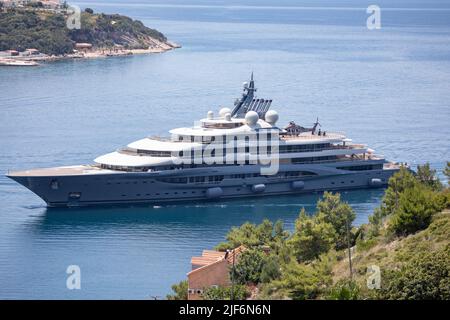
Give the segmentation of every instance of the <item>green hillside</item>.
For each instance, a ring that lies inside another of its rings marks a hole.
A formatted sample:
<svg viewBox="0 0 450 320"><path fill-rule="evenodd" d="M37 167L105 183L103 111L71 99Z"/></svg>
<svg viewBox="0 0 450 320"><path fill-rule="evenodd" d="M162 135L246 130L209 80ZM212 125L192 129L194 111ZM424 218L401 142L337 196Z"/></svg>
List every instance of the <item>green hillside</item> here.
<svg viewBox="0 0 450 320"><path fill-rule="evenodd" d="M59 55L73 52L75 42L87 42L98 48L109 48L115 45L120 45L128 49L146 49L157 41L163 42L167 41L166 37L158 31L144 26L142 22L117 14L98 14L83 12L81 16L81 29L69 30L66 25L66 18L65 14L47 10L10 9L6 12L0 12L0 50L15 50L22 51L28 48L35 48L44 53Z"/></svg>

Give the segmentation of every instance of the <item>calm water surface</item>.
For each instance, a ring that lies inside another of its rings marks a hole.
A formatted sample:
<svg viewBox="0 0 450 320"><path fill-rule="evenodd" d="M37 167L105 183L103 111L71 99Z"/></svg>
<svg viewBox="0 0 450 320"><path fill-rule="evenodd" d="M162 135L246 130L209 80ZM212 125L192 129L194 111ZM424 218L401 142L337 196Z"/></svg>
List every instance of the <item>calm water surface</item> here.
<svg viewBox="0 0 450 320"><path fill-rule="evenodd" d="M190 257L221 242L229 228L247 221L258 222L265 218L283 220L290 231L301 207L313 212L318 195L279 197L210 203L197 203L180 205L58 210L47 210L42 201L32 193L2 176L10 169L89 163L97 156L150 134L165 134L169 128L188 126L211 110L230 105L241 93L241 84L254 70L259 96L274 99L274 108L281 113L281 125L292 119L309 126L318 116L325 130L345 131L355 142L366 143L388 158L413 164L429 162L440 171L450 156L449 140L450 100L450 4L443 1L382 1L382 30L370 31L365 28L367 2L363 1L343 1L338 5L333 1L305 1L300 5L294 1L173 1L169 2L141 1L101 1L77 2L80 6L111 13L118 12L140 19L147 25L159 29L171 39L183 45L182 49L156 55L52 63L35 68L0 68L0 269L0 298L133 298L164 297L170 290L170 285L183 279L190 268ZM356 224L364 223L374 207L379 206L382 190L363 190L343 193L357 213ZM80 265L82 272L82 290L66 290L66 267L72 264Z"/></svg>

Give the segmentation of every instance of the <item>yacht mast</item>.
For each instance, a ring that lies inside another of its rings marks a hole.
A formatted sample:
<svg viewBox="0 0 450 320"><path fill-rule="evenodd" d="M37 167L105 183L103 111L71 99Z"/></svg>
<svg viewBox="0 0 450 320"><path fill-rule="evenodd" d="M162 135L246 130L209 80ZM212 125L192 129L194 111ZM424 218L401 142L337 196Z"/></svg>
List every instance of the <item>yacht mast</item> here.
<svg viewBox="0 0 450 320"><path fill-rule="evenodd" d="M235 102L235 107L231 113L232 117L239 118L244 118L249 106L252 104L255 96L255 93L257 90L254 85L253 72L251 74L250 83L244 82L243 92L244 91L241 98Z"/></svg>

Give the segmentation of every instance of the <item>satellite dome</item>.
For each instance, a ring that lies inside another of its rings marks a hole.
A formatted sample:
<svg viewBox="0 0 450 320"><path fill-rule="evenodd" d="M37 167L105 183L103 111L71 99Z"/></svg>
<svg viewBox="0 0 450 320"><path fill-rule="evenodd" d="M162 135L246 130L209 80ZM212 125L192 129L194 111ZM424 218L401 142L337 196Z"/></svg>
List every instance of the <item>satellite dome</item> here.
<svg viewBox="0 0 450 320"><path fill-rule="evenodd" d="M227 121L231 121L231 113L226 113L225 116L225 120Z"/></svg>
<svg viewBox="0 0 450 320"><path fill-rule="evenodd" d="M243 82L243 87L246 88L248 87L248 82Z"/></svg>
<svg viewBox="0 0 450 320"><path fill-rule="evenodd" d="M279 115L278 115L277 111L273 110L270 110L266 112L265 117L265 121L269 123L270 124L274 125L278 120L279 119Z"/></svg>
<svg viewBox="0 0 450 320"><path fill-rule="evenodd" d="M259 119L259 118L258 114L254 111L250 111L246 113L245 118L246 123L250 126L252 126L256 124Z"/></svg>
<svg viewBox="0 0 450 320"><path fill-rule="evenodd" d="M213 111L208 111L207 115L207 119L211 119L210 120L214 118L214 114Z"/></svg>
<svg viewBox="0 0 450 320"><path fill-rule="evenodd" d="M227 113L231 113L231 110L228 108L222 108L221 110L220 108L219 115L219 116L223 118Z"/></svg>

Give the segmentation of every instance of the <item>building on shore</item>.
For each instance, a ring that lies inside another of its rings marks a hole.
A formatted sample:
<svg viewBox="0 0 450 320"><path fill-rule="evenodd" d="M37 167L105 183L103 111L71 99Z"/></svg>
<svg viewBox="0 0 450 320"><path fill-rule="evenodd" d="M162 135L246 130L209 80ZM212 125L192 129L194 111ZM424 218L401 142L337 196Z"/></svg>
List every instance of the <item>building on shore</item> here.
<svg viewBox="0 0 450 320"><path fill-rule="evenodd" d="M81 52L86 53L91 51L93 47L93 45L89 43L75 43L75 49L79 52Z"/></svg>
<svg viewBox="0 0 450 320"><path fill-rule="evenodd" d="M202 252L202 256L192 257L191 261L192 269L187 275L188 279L188 300L202 300L203 289L218 286L226 287L231 285L230 273L230 269L238 260L240 254L246 249L243 245L227 252L223 252L210 250L205 250Z"/></svg>
<svg viewBox="0 0 450 320"><path fill-rule="evenodd" d="M41 52L37 49L33 48L29 48L25 50L24 55L28 56L39 55L40 53Z"/></svg>

